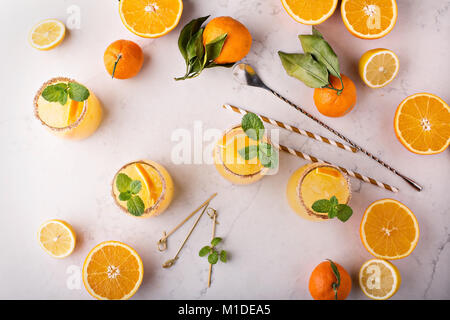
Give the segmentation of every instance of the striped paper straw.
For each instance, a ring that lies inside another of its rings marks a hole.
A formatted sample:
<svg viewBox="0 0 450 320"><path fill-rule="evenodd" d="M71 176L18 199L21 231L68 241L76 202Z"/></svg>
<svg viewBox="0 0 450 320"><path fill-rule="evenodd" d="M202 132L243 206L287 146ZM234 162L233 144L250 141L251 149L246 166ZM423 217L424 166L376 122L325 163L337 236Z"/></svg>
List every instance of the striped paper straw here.
<svg viewBox="0 0 450 320"><path fill-rule="evenodd" d="M365 176L357 172L339 166L335 166L345 173L350 176L358 179L365 182L387 190L396 193L399 191L398 188L394 187L382 182L376 180L370 177ZM332 163L322 160L286 146L282 145L276 144L272 142L272 146L273 145L280 150L287 152L295 156L302 158L311 162L318 162L333 165Z"/></svg>
<svg viewBox="0 0 450 320"><path fill-rule="evenodd" d="M357 149L351 146L346 145L340 142L327 138L305 130L295 127L283 122L269 118L265 116L254 113L257 115L265 122L284 129L306 136L315 140L320 141L325 143L354 153L358 151ZM224 109L238 113L244 115L250 112L250 111L234 106L229 105L224 103L223 107Z"/></svg>

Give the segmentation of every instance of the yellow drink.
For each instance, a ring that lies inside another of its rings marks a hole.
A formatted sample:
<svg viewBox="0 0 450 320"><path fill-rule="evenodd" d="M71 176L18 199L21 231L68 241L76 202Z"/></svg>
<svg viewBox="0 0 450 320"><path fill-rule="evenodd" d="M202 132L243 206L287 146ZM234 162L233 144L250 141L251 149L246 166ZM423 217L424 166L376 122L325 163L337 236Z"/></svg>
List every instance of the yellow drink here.
<svg viewBox="0 0 450 320"><path fill-rule="evenodd" d="M213 153L214 161L217 171L226 179L235 184L250 184L259 180L267 173L268 169L263 166L257 157L252 159L246 160L239 155L238 150L248 146L258 145L258 141L253 140L248 137L239 124L226 131L216 144ZM267 138L263 138L263 141L267 142Z"/></svg>
<svg viewBox="0 0 450 320"><path fill-rule="evenodd" d="M71 139L81 139L86 138L96 131L102 119L102 109L100 103L95 95L91 91L87 100L80 102L75 101L68 97L67 101L63 106L58 102L50 102L44 99L42 93L46 87L59 83L75 82L67 78L59 77L54 78L43 84L34 98L34 110L36 117L40 120L42 124L54 134L61 137Z"/></svg>
<svg viewBox="0 0 450 320"><path fill-rule="evenodd" d="M330 199L333 195L338 199L339 203L347 204L351 196L350 183L346 175L336 167L331 165L319 163L305 165L301 167L293 173L288 182L287 189L287 196L288 202L292 209L300 216L306 219L314 221L319 221L328 219L327 213L319 213L312 210L312 206L315 201L322 199Z"/></svg>
<svg viewBox="0 0 450 320"><path fill-rule="evenodd" d="M123 211L129 215L140 218L145 218L161 214L169 205L172 200L174 188L172 178L166 169L156 162L148 160L141 160L126 164L117 172L113 180L112 193L116 203ZM127 202L119 200L119 195L120 193L116 185L116 180L119 173L125 174L133 180L137 180L141 182L142 186L141 190L137 195L143 200L145 207L144 213L140 216L135 216L129 213L127 207Z"/></svg>

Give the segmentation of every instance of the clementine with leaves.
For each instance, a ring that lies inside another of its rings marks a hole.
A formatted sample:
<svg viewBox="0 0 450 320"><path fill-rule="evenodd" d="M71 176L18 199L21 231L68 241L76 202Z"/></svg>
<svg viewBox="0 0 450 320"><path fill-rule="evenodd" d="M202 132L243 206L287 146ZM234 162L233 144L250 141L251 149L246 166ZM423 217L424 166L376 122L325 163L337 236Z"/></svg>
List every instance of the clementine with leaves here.
<svg viewBox="0 0 450 320"><path fill-rule="evenodd" d="M104 61L105 67L108 72L113 78L122 79L127 79L133 77L138 74L143 64L144 57L142 50L138 44L128 40L117 40L109 45L105 51L104 56Z"/></svg>
<svg viewBox="0 0 450 320"><path fill-rule="evenodd" d="M318 265L316 267L311 274L309 281L309 291L314 300L345 300L351 291L352 284L350 276L342 266L328 259L327 261L324 261Z"/></svg>

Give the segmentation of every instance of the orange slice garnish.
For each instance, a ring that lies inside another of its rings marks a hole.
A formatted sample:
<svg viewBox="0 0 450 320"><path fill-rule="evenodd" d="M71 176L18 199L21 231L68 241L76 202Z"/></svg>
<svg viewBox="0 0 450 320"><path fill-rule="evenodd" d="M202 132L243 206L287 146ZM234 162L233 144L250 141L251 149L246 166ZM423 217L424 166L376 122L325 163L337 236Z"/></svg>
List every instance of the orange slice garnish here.
<svg viewBox="0 0 450 320"><path fill-rule="evenodd" d="M325 175L330 176L334 178L340 178L342 175L337 169L329 167L319 167L315 169L316 171L316 173Z"/></svg>
<svg viewBox="0 0 450 320"><path fill-rule="evenodd" d="M414 153L427 155L439 153L447 149L450 144L450 107L440 98L432 94L426 93L419 93L408 97L401 102L396 112L394 122L394 128L397 136L401 143L409 150Z"/></svg>
<svg viewBox="0 0 450 320"><path fill-rule="evenodd" d="M153 184L149 174L148 173L145 169L140 163L136 163L135 165L141 179L143 183L143 190L141 190L140 195L146 207L147 208L152 207L155 202L154 195L152 191L152 189L154 189L152 185Z"/></svg>

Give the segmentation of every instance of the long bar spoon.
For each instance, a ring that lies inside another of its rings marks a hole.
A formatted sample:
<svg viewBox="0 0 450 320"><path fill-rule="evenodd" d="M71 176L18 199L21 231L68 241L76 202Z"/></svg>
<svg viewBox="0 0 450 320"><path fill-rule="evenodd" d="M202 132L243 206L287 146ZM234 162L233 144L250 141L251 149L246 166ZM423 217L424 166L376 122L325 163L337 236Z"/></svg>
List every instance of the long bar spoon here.
<svg viewBox="0 0 450 320"><path fill-rule="evenodd" d="M329 126L306 111L299 106L291 102L269 87L262 81L253 68L253 67L245 63L238 63L233 67L232 72L234 77L239 83L250 86L261 88L267 90L283 101L320 125L351 145L359 151L363 153L394 173L395 174L407 182L418 191L422 191L422 187L412 179L407 177L371 153L362 148L351 140Z"/></svg>

